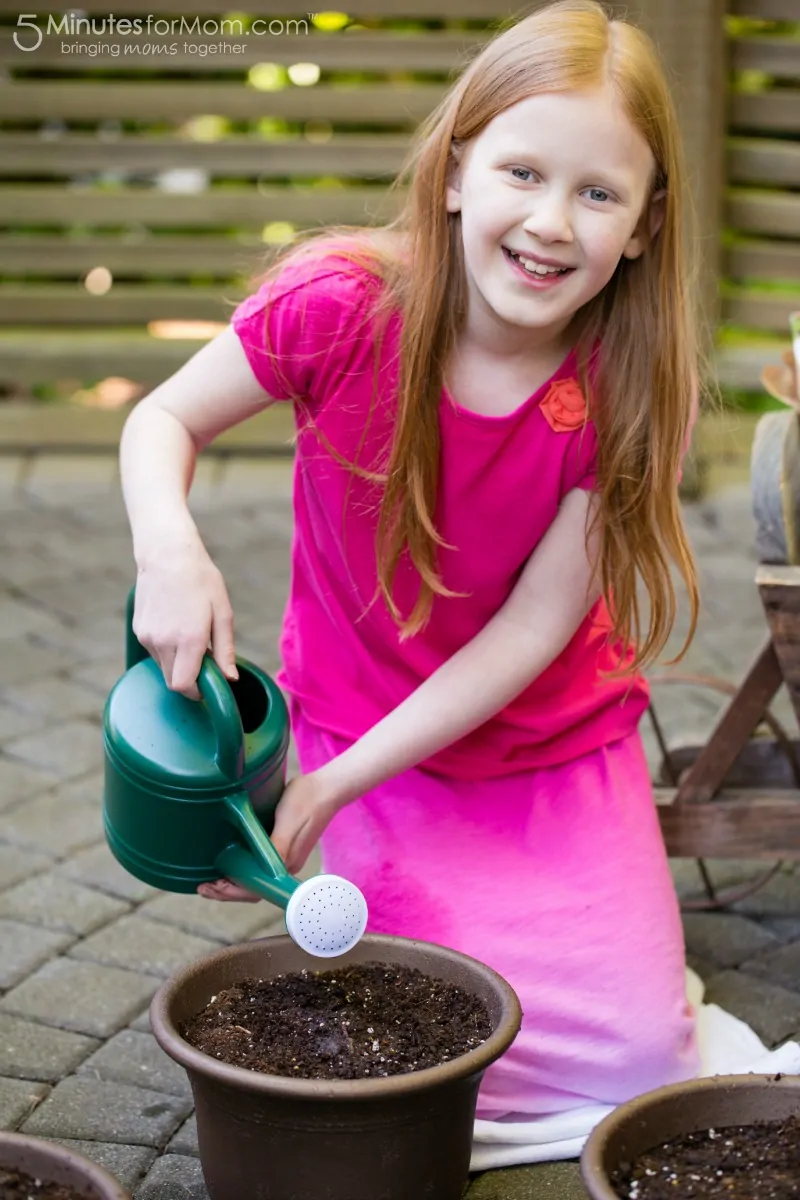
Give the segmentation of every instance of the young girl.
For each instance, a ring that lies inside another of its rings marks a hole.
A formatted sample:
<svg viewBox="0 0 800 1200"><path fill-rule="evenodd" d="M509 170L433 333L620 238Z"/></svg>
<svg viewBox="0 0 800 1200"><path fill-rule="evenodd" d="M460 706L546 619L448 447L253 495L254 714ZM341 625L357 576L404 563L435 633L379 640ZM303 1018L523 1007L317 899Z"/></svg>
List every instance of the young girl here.
<svg viewBox="0 0 800 1200"><path fill-rule="evenodd" d="M421 130L407 173L409 192L399 219L380 230L332 231L288 251L225 331L136 407L124 431L121 466L138 570L135 629L174 689L196 697L195 676L208 645L227 676L235 677L232 613L223 581L203 546L186 504L196 454L220 432L273 402L294 401L297 422L292 580L280 649L302 775L290 783L278 809L273 840L292 871L299 869L320 837L325 869L352 879L368 898L371 930L444 944L487 962L512 983L524 1009L523 1029L509 1053L486 1073L478 1116L516 1120L596 1102L613 1103L698 1073L693 1014L686 1000L681 926L637 725L649 699L640 668L660 652L676 615L671 565L678 567L696 616L696 579L680 515L677 485L692 418L696 358L681 236L683 170L674 111L651 42L589 0L565 0L543 8L496 37L471 64ZM237 885L223 881L199 889L208 898L248 899Z"/></svg>

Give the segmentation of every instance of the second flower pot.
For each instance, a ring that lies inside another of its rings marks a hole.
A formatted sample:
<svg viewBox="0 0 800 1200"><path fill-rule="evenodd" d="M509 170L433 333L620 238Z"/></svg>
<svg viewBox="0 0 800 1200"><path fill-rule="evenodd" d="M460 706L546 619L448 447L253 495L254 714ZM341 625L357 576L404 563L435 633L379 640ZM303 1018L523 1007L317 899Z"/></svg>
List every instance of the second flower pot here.
<svg viewBox="0 0 800 1200"><path fill-rule="evenodd" d="M485 1000L493 1029L488 1039L474 1050L435 1067L386 1078L347 1080L306 1080L258 1073L223 1063L191 1046L178 1032L184 1021L201 1011L219 991L246 978L262 978L321 967L287 937L268 938L227 948L198 961L166 982L153 999L150 1012L153 1031L164 1051L186 1068L194 1093L201 1164L211 1200L452 1200L460 1200L467 1182L478 1088L485 1069L507 1050L520 1028L521 1010L515 993L503 979L482 963L440 946L369 934L351 951L329 964L328 969L369 962L408 967L454 984Z"/></svg>
<svg viewBox="0 0 800 1200"><path fill-rule="evenodd" d="M0 1172L3 1168L29 1175L43 1183L59 1184L73 1191L84 1200L130 1200L130 1196L115 1179L97 1164L68 1148L42 1138L3 1131L0 1135Z"/></svg>
<svg viewBox="0 0 800 1200"><path fill-rule="evenodd" d="M800 1114L800 1077L793 1075L768 1076L748 1074L703 1078L664 1087L645 1094L617 1108L594 1129L585 1145L581 1159L582 1180L591 1200L618 1200L618 1194L611 1184L612 1173L624 1162L630 1164L639 1156L667 1142L699 1131L785 1119Z"/></svg>

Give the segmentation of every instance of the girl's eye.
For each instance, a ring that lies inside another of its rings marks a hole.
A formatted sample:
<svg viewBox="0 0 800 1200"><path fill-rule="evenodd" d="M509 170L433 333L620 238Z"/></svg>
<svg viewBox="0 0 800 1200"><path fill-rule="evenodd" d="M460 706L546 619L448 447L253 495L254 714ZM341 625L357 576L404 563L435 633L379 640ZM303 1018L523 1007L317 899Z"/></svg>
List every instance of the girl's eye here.
<svg viewBox="0 0 800 1200"><path fill-rule="evenodd" d="M527 168L517 167L512 167L511 172L514 177L515 178L523 182L527 182L527 179L522 179L521 176L526 176L533 177L534 172Z"/></svg>
<svg viewBox="0 0 800 1200"><path fill-rule="evenodd" d="M603 188L589 188L587 191L590 199L599 202L604 202L611 199L611 194Z"/></svg>

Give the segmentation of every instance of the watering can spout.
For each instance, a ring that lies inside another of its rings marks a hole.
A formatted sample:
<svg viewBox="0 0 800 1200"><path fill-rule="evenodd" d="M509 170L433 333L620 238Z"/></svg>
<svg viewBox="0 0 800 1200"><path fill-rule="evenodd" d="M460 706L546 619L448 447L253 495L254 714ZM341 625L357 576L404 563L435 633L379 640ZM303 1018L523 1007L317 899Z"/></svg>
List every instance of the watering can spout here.
<svg viewBox="0 0 800 1200"><path fill-rule="evenodd" d="M339 876L323 874L301 881L284 871L279 875L273 875L256 861L252 853L233 843L216 858L221 874L283 909L287 931L300 947L316 957L334 957L345 953L356 945L365 931L367 916L367 906L363 895L355 885Z"/></svg>
<svg viewBox="0 0 800 1200"><path fill-rule="evenodd" d="M300 946L315 956L332 957L352 949L364 933L367 920L367 906L363 895L355 885L336 875L321 875L302 882L288 873L280 856L255 815L246 794L238 793L225 800L231 821L247 845L247 850L236 844L228 845L216 859L220 873L284 909L287 931Z"/></svg>

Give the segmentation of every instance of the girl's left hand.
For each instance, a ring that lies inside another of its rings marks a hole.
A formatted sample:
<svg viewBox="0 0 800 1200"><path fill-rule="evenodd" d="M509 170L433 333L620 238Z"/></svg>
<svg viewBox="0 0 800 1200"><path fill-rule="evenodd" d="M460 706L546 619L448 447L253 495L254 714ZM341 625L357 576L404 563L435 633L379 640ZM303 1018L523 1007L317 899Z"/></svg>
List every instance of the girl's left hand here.
<svg viewBox="0 0 800 1200"><path fill-rule="evenodd" d="M289 873L294 874L302 868L321 835L341 805L326 789L316 772L294 778L289 782L277 807L271 840L284 862ZM205 898L227 901L256 902L262 898L226 878L198 886L198 893Z"/></svg>

